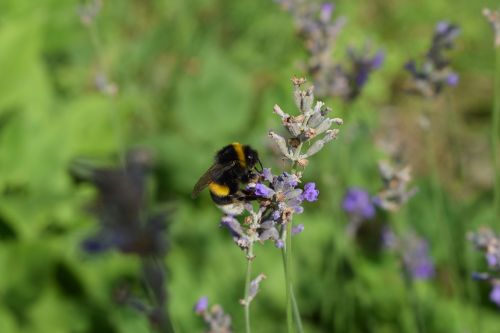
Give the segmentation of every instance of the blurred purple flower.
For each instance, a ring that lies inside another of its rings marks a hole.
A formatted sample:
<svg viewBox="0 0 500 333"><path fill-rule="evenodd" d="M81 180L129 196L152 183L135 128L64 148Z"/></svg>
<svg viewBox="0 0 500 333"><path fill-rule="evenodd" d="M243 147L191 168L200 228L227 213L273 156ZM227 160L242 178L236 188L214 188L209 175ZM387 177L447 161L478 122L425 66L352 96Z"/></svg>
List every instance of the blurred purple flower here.
<svg viewBox="0 0 500 333"><path fill-rule="evenodd" d="M345 196L343 201L342 206L345 212L350 215L361 217L365 219L372 219L375 215L375 208L370 197L369 193L362 189L358 188L350 188L347 192Z"/></svg>
<svg viewBox="0 0 500 333"><path fill-rule="evenodd" d="M284 248L284 241L282 239L278 239L275 243L275 246L280 249Z"/></svg>
<svg viewBox="0 0 500 333"><path fill-rule="evenodd" d="M347 49L350 62L352 63L350 71L345 71L347 76L350 87L350 91L346 98L348 100L353 100L360 94L371 73L382 65L384 60L384 52L380 50L372 56L368 55L370 54L368 45L366 45L358 51L352 48Z"/></svg>
<svg viewBox="0 0 500 333"><path fill-rule="evenodd" d="M309 202L313 202L317 200L319 195L319 190L316 189L316 184L312 182L308 183L307 182L304 186L304 191L301 196L303 199Z"/></svg>
<svg viewBox="0 0 500 333"><path fill-rule="evenodd" d="M429 254L428 244L427 241L414 234L410 234L404 239L403 248L403 259L404 265L408 273L415 279L429 279L433 277L435 272L433 261Z"/></svg>
<svg viewBox="0 0 500 333"><path fill-rule="evenodd" d="M335 7L333 3L327 3L329 2L322 4L320 11L320 19L322 22L326 22L330 21L333 11Z"/></svg>
<svg viewBox="0 0 500 333"><path fill-rule="evenodd" d="M445 33L449 26L449 23L445 21L441 21L436 24L435 32L438 34L442 34Z"/></svg>
<svg viewBox="0 0 500 333"><path fill-rule="evenodd" d="M304 228L304 225L302 224L300 224L292 228L292 235L296 235L302 232L303 232Z"/></svg>
<svg viewBox="0 0 500 333"><path fill-rule="evenodd" d="M498 265L498 259L494 253L487 253L486 256L487 262L489 267L494 267Z"/></svg>
<svg viewBox="0 0 500 333"><path fill-rule="evenodd" d="M371 65L372 69L377 69L382 65L384 61L385 55L383 51L378 51L372 59L371 61Z"/></svg>
<svg viewBox="0 0 500 333"><path fill-rule="evenodd" d="M194 309L195 313L200 314L201 314L207 310L208 308L208 297L204 296L200 297L200 298L195 305Z"/></svg>
<svg viewBox="0 0 500 333"><path fill-rule="evenodd" d="M494 283L493 286L493 288L489 296L491 301L495 303L498 306L500 306L500 284L498 283Z"/></svg>
<svg viewBox="0 0 500 333"><path fill-rule="evenodd" d="M460 29L457 25L444 21L439 21L436 26L431 45L424 58L420 61L418 66L416 60L411 60L404 65L405 69L412 75L412 87L409 91L417 93L425 97L432 97L438 95L446 85L451 86L457 86L459 79L457 74L451 71L449 59L445 57L445 51L453 48L455 39L460 33Z"/></svg>
<svg viewBox="0 0 500 333"><path fill-rule="evenodd" d="M394 249L397 247L398 243L396 236L393 231L389 227L385 227L382 231L381 238L382 236L382 246L386 249L391 250L389 249Z"/></svg>
<svg viewBox="0 0 500 333"><path fill-rule="evenodd" d="M448 75L447 80L447 84L450 86L456 86L459 82L459 78L458 74L454 73L452 73Z"/></svg>

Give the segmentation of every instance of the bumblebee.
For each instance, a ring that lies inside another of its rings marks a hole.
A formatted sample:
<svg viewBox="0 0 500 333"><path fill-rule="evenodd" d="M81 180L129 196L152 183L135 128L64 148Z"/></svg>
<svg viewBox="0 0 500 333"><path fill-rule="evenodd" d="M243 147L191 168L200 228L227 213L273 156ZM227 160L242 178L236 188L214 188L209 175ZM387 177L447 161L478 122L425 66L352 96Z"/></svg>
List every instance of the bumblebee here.
<svg viewBox="0 0 500 333"><path fill-rule="evenodd" d="M250 198L244 190L240 190L240 185L249 182L253 175L252 171L255 169L257 164L262 168L257 152L249 146L235 142L224 147L216 153L214 164L202 175L194 187L191 195L194 199L204 188L208 187L211 197L214 202L225 214L232 215L240 215L244 209L244 202L249 200Z"/></svg>

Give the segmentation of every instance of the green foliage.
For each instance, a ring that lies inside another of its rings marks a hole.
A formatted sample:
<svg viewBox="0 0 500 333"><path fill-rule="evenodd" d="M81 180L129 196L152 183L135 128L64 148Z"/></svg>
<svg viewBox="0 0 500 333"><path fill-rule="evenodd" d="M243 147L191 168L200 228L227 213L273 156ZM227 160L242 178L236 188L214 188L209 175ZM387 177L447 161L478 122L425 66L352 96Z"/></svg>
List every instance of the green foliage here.
<svg viewBox="0 0 500 333"><path fill-rule="evenodd" d="M194 202L188 196L198 176L210 165L215 150L232 141L249 143L260 151L265 165L281 166L266 140L267 130L280 126L270 111L277 102L287 111L293 108L289 77L302 74L297 65L307 57L290 19L273 1L190 0L106 1L94 24L99 44L92 42L92 32L80 23L77 11L79 0L0 1L0 257L0 332L150 332L146 318L112 301L113 290L124 279L140 288L138 259L113 253L90 257L80 249L80 242L95 230L96 222L84 210L94 193L87 188L76 189L68 175L68 165L76 158L111 159L116 164L126 148L142 144L155 152L154 197L177 207L169 232L170 250L168 257L170 311L177 333L203 331L201 320L191 312L195 301L204 294L232 315L236 333L243 327L243 309L237 302L243 295L245 254L234 246L229 234L218 227L220 213L205 194ZM489 91L493 63L492 36L480 14L481 4L473 2L405 1L394 2L380 0L369 2L339 1L336 11L350 19L340 38L335 55L343 58L345 45L360 45L369 39L386 49L387 59L381 71L374 74L360 100L349 106L337 101L327 101L346 120L338 141L313 158L304 178L319 183L320 202L306 206L306 213L297 217L306 229L294 239L295 286L306 332L458 332L497 333L500 321L497 310L488 302L488 287L469 280L470 273L481 265L482 258L470 250L464 234L479 225L494 222L490 189L470 178L458 180L458 189L441 180L444 208L438 219L432 212L431 172L424 167L416 167L416 183L421 189L406 208L392 218L403 230L412 227L428 237L438 268L436 279L409 286L404 282L397 256L387 253L371 258L345 235L346 218L340 210L340 201L347 186L363 186L374 192L380 187L375 161L385 155L374 146L374 139L387 120L380 111L388 108L407 120L419 113L422 106L405 96L400 86L405 76L400 69L407 58L423 53L434 25L440 19L456 20L464 29L454 56L463 82L451 97L463 132L479 147L486 145L480 134L488 129L490 94L475 91ZM263 272L268 276L251 308L254 332L285 332L285 291L280 251L268 245L257 248L254 273ZM116 96L105 96L94 88L95 75L106 74L120 88ZM488 151L484 150L482 160L489 164ZM423 146L422 138L414 137L417 146ZM447 126L435 130L443 135Z"/></svg>

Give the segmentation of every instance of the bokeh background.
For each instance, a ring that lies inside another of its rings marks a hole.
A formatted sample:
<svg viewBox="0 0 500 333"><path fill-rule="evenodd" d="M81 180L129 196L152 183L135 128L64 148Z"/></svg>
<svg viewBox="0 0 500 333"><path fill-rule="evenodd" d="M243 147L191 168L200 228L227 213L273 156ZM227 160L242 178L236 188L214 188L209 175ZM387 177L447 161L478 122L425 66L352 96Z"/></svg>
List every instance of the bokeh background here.
<svg viewBox="0 0 500 333"><path fill-rule="evenodd" d="M139 259L112 251L97 255L86 254L79 244L97 229L96 220L84 210L96 193L91 187L73 185L67 168L75 157L89 157L117 165L123 152L132 147L147 147L155 156L155 168L150 181L151 204L172 208L168 237L170 248L167 257L170 312L177 333L203 331L203 321L192 312L195 301L204 294L232 315L235 333L243 330L243 310L237 301L242 298L246 261L243 252L234 245L228 232L218 227L221 215L206 193L196 200L190 198L191 187L212 161L215 150L233 141L247 143L259 150L263 163L277 172L282 166L267 137L268 129L279 128L279 119L271 112L274 104L295 113L290 77L304 75L299 67L308 57L290 16L271 0L135 0L105 1L91 28L84 26L78 13L83 2L72 0L1 0L0 13L0 332L150 332L148 321L139 313L114 303L111 293L122 280L139 280ZM306 332L499 332L500 314L488 298L490 285L470 280L471 272L484 269L484 258L466 241L466 233L482 225L498 226L498 216L494 216L490 135L494 64L493 33L481 13L482 7L499 5L496 1L375 0L371 1L337 1L335 14L348 18L333 55L343 59L347 45L359 46L368 40L386 51L385 63L373 74L359 99L350 105L332 97L325 100L345 122L338 139L311 159L304 180L316 182L321 194L318 202L309 204L296 221L305 225L305 231L294 238L295 286ZM415 282L411 288L405 283L397 254L387 253L372 259L345 235L347 219L341 210L341 201L347 187L358 186L375 193L381 186L376 161L389 157L380 141L404 147L401 162L411 165L418 194L399 212L389 217L399 230L415 230L427 239L437 269L433 279ZM409 76L402 68L407 59L425 54L436 23L445 19L460 25L462 32L451 55L453 66L460 75L460 84L435 100L428 101L406 94L403 87ZM251 309L254 332L285 332L285 288L280 252L271 243L257 248L254 270L267 276ZM437 170L431 170L426 162L428 148L421 125L422 111L431 109L431 136L436 148ZM438 217L433 211L432 178L437 171L444 209Z"/></svg>

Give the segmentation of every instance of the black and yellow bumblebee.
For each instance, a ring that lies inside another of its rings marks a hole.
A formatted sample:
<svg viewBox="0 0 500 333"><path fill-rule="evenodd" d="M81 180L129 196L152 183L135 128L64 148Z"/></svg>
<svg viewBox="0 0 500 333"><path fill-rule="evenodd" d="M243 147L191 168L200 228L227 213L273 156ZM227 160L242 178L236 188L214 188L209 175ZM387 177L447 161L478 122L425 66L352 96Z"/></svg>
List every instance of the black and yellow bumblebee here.
<svg viewBox="0 0 500 333"><path fill-rule="evenodd" d="M250 199L249 195L245 191L240 189L240 185L247 183L254 176L253 171L258 163L262 172L262 166L257 151L246 145L235 142L224 147L216 153L214 163L200 178L194 187L191 195L194 199L202 190L208 186L212 199L219 208L225 213L231 215L240 215L244 209L244 203Z"/></svg>

